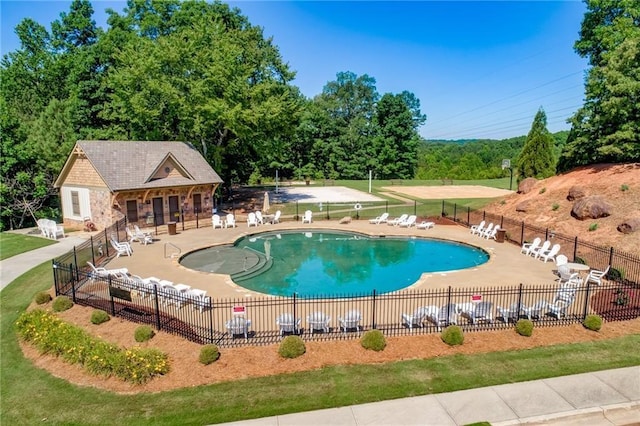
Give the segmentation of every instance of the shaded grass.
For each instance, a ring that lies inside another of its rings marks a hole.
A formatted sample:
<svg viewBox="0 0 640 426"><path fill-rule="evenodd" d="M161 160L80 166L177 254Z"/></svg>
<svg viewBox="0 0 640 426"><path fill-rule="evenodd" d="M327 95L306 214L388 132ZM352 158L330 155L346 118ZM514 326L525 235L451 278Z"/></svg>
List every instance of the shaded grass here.
<svg viewBox="0 0 640 426"><path fill-rule="evenodd" d="M52 286L50 264L45 262L17 279L1 293L1 331L0 424L31 424L45 420L51 424L204 424L254 418L376 401L530 380L640 364L640 335L633 335L611 340L469 356L457 355L424 360L403 361L376 365L334 366L318 370L224 383L152 394L123 395L72 385L37 368L22 356L12 325L37 291L44 290Z"/></svg>
<svg viewBox="0 0 640 426"><path fill-rule="evenodd" d="M44 238L12 233L2 232L0 235L0 261L21 253L50 245L56 243L56 241L47 239Z"/></svg>

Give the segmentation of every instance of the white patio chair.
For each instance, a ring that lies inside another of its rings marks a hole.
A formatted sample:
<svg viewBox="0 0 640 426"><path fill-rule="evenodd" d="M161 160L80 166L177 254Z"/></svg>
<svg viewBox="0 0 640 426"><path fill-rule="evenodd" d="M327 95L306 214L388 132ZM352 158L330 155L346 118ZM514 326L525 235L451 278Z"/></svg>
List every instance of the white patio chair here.
<svg viewBox="0 0 640 426"><path fill-rule="evenodd" d="M135 225L134 223L134 233L141 241L144 245L148 244L153 243L153 236L151 232L143 232L136 223Z"/></svg>
<svg viewBox="0 0 640 426"><path fill-rule="evenodd" d="M293 315L289 313L283 313L277 317L276 321L276 325L278 325L280 332L280 337L287 333L294 334L298 334L300 329L301 319L294 319Z"/></svg>
<svg viewBox="0 0 640 426"><path fill-rule="evenodd" d="M213 216L212 214L212 225L213 229L219 228L222 229L223 227L224 226L220 216L218 214L214 214Z"/></svg>
<svg viewBox="0 0 640 426"><path fill-rule="evenodd" d="M258 224L263 225L264 223L263 215L262 215L261 211L256 211L255 213Z"/></svg>
<svg viewBox="0 0 640 426"><path fill-rule="evenodd" d="M558 271L559 277L557 280L559 284L564 287L579 287L582 283L582 279L580 278L578 273L572 273L569 267L565 264L558 267Z"/></svg>
<svg viewBox="0 0 640 426"><path fill-rule="evenodd" d="M498 313L497 317L502 319L505 323L513 322L517 322L521 316L528 316L525 310L523 305L517 302L513 302L508 308L506 308L499 306L496 307Z"/></svg>
<svg viewBox="0 0 640 426"><path fill-rule="evenodd" d="M534 251L538 249L541 243L541 238L537 237L530 243L524 243L521 248L521 253L525 254L526 255L530 255L532 251Z"/></svg>
<svg viewBox="0 0 640 426"><path fill-rule="evenodd" d="M601 284L602 286L602 281L603 279L609 271L610 269L610 265L608 265L606 269L602 271L593 269L590 271L586 279L586 283L593 282L600 286Z"/></svg>
<svg viewBox="0 0 640 426"><path fill-rule="evenodd" d="M253 226L257 227L258 225L258 223L256 215L254 212L250 212L248 215L247 222L247 226L249 227Z"/></svg>
<svg viewBox="0 0 640 426"><path fill-rule="evenodd" d="M307 316L307 322L309 326L312 335L315 331L322 331L328 334L329 330L329 323L331 318L323 312L315 312Z"/></svg>
<svg viewBox="0 0 640 426"><path fill-rule="evenodd" d="M547 240L542 244L542 245L535 249L530 250L529 255L530 255L535 258L536 258L542 253L543 253L548 250L551 244L551 242Z"/></svg>
<svg viewBox="0 0 640 426"><path fill-rule="evenodd" d="M251 324L251 320L240 316L230 319L232 320L227 321L225 325L230 336L233 338L238 335L244 335L245 339L248 339L248 335Z"/></svg>
<svg viewBox="0 0 640 426"><path fill-rule="evenodd" d="M389 214L390 213L386 212L381 215L375 218L369 220L369 223L379 225L377 224L385 223L387 222L389 215Z"/></svg>
<svg viewBox="0 0 640 426"><path fill-rule="evenodd" d="M501 225L495 225L491 231L483 234L482 237L486 239L492 239L496 240L496 236L498 231L501 229L500 226Z"/></svg>
<svg viewBox="0 0 640 426"><path fill-rule="evenodd" d="M522 307L523 311L529 320L539 319L543 310L547 309L549 303L545 300L539 300L534 304L530 306L526 306Z"/></svg>
<svg viewBox="0 0 640 426"><path fill-rule="evenodd" d="M230 227L235 228L236 226L235 216L232 214L227 214L225 223L225 227Z"/></svg>
<svg viewBox="0 0 640 426"><path fill-rule="evenodd" d="M476 235L480 237L484 237L486 235L491 233L493 229L494 225L493 223L489 223L485 229L483 230L485 231L477 232L473 235Z"/></svg>
<svg viewBox="0 0 640 426"><path fill-rule="evenodd" d="M481 321L492 323L493 319L493 315L492 311L493 307L493 303L488 301L483 301L476 304L473 310L464 311L460 314L469 320L471 324L477 324Z"/></svg>
<svg viewBox="0 0 640 426"><path fill-rule="evenodd" d="M117 253L116 257L120 257L122 255L132 256L132 249L129 243L127 242L119 242L112 237L110 240L111 245L115 249Z"/></svg>
<svg viewBox="0 0 640 426"><path fill-rule="evenodd" d="M483 220L478 224L476 225L472 225L470 228L470 232L472 235L477 234L484 232L484 227L487 221Z"/></svg>
<svg viewBox="0 0 640 426"><path fill-rule="evenodd" d="M50 238L49 231L49 226L48 219L37 219L36 223L40 231L42 236L46 238Z"/></svg>
<svg viewBox="0 0 640 426"><path fill-rule="evenodd" d="M360 330L361 313L357 310L351 310L346 313L344 317L340 317L338 318L340 325L340 327L345 334L348 330L354 329L359 332Z"/></svg>
<svg viewBox="0 0 640 426"><path fill-rule="evenodd" d="M568 257L564 255L557 255L555 260L556 266L558 266L563 265L568 263Z"/></svg>
<svg viewBox="0 0 640 426"><path fill-rule="evenodd" d="M312 222L312 211L310 210L306 210L303 217L302 218L302 224L307 223L311 224Z"/></svg>
<svg viewBox="0 0 640 426"><path fill-rule="evenodd" d="M429 229L434 228L435 224L434 222L428 221L422 221L421 223L416 225L416 228L419 229Z"/></svg>
<svg viewBox="0 0 640 426"><path fill-rule="evenodd" d="M426 308L426 319L431 322L436 326L439 331L443 328L453 324L457 324L458 309L456 304L446 304L439 308L436 306L431 306Z"/></svg>
<svg viewBox="0 0 640 426"><path fill-rule="evenodd" d="M401 316L402 324L407 326L410 330L415 327L421 328L427 314L431 312L432 307L417 307L413 314L403 313Z"/></svg>
<svg viewBox="0 0 640 426"><path fill-rule="evenodd" d="M561 247L560 244L554 244L551 249L542 253L540 253L538 258L546 263L549 259L555 261L555 257L559 252Z"/></svg>
<svg viewBox="0 0 640 426"><path fill-rule="evenodd" d="M279 210L277 210L273 217L271 221L271 224L275 224L280 223L281 211Z"/></svg>
<svg viewBox="0 0 640 426"><path fill-rule="evenodd" d="M572 305L575 299L575 292L564 291L560 291L556 296L553 302L547 305L548 313L555 317L559 319L566 316L568 308Z"/></svg>
<svg viewBox="0 0 640 426"><path fill-rule="evenodd" d="M63 226L56 223L55 221L51 220L47 220L49 237L55 239L59 236L65 238L65 235Z"/></svg>
<svg viewBox="0 0 640 426"><path fill-rule="evenodd" d="M206 290L194 289L190 289L186 291L186 295L191 301L193 305L194 309L198 309L202 313L205 307L209 305L210 299L206 294Z"/></svg>

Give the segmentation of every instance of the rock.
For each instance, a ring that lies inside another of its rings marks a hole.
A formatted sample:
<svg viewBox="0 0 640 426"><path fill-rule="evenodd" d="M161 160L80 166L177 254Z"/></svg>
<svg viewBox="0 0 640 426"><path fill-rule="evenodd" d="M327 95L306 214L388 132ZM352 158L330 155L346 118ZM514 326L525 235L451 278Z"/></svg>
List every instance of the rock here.
<svg viewBox="0 0 640 426"><path fill-rule="evenodd" d="M515 210L518 212L527 212L530 208L530 204L531 204L530 200L524 200L516 205Z"/></svg>
<svg viewBox="0 0 640 426"><path fill-rule="evenodd" d="M351 223L352 219L350 216L346 216L341 219L340 218L339 224L347 224Z"/></svg>
<svg viewBox="0 0 640 426"><path fill-rule="evenodd" d="M583 198L587 195L585 190L584 187L576 185L576 186L571 187L567 196L567 200L571 201L578 200Z"/></svg>
<svg viewBox="0 0 640 426"><path fill-rule="evenodd" d="M537 179L533 178L525 178L518 186L518 193L525 194L531 191L536 184L537 183Z"/></svg>
<svg viewBox="0 0 640 426"><path fill-rule="evenodd" d="M626 220L617 227L617 230L622 233L627 234L640 230L640 217L634 217L636 218L631 218Z"/></svg>
<svg viewBox="0 0 640 426"><path fill-rule="evenodd" d="M589 196L579 200L574 203L571 213L572 216L580 220L591 219L595 219L609 216L612 209L612 207L602 196Z"/></svg>

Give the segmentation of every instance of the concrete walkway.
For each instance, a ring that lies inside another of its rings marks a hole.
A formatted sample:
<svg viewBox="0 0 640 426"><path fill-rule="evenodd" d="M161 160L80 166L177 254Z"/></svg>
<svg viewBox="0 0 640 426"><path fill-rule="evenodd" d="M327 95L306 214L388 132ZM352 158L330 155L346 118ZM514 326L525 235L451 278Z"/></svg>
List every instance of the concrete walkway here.
<svg viewBox="0 0 640 426"><path fill-rule="evenodd" d="M475 422L488 421L494 426L527 424L564 425L640 425L640 366L581 374L439 394L393 400L243 421L229 423L225 425L260 426L320 425L360 426L405 425L463 425Z"/></svg>
<svg viewBox="0 0 640 426"><path fill-rule="evenodd" d="M46 261L69 252L76 246L84 242L86 238L75 236L68 236L59 240L58 243L17 255L0 261L0 290L4 289L5 287L18 277L36 266Z"/></svg>

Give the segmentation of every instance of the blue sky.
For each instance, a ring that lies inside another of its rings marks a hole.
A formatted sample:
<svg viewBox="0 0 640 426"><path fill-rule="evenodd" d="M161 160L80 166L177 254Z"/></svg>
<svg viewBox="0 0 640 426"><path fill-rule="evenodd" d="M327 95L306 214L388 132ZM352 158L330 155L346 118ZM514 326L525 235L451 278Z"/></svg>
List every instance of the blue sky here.
<svg viewBox="0 0 640 426"><path fill-rule="evenodd" d="M374 77L379 94L411 91L420 99L422 111L427 115L427 122L419 132L428 139L503 138L527 134L538 107L543 107L547 114L549 131L569 129L566 120L582 105L587 61L576 54L573 49L586 8L581 1L450 1L375 2L365 1L350 2L238 1L228 3L241 9L253 25L263 26L265 36L272 37L283 58L297 74L295 83L308 98L317 95L328 81L334 80L339 71L349 71ZM0 2L2 55L19 47L13 29L23 18L30 17L50 29L50 23L69 10L69 1L2 1ZM95 19L99 26L106 26L106 8L122 11L125 1L94 1Z"/></svg>

